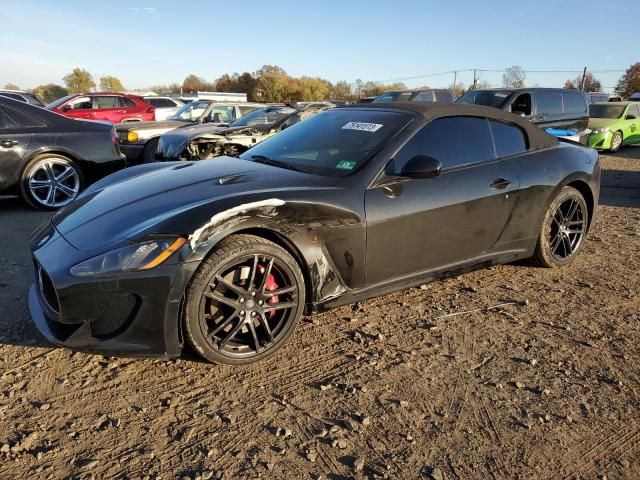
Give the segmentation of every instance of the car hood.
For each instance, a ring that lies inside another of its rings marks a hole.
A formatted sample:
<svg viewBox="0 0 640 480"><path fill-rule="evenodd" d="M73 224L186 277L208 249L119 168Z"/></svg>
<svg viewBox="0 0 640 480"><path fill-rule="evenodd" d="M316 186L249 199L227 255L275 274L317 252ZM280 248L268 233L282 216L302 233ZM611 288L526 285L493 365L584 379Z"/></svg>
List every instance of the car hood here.
<svg viewBox="0 0 640 480"><path fill-rule="evenodd" d="M589 128L600 128L609 127L618 121L618 119L600 118L590 118L588 124Z"/></svg>
<svg viewBox="0 0 640 480"><path fill-rule="evenodd" d="M157 163L126 169L102 180L85 191L77 200L54 215L52 221L58 232L75 248L85 251L103 250L127 239L135 240L150 234L181 234L190 235L213 215L247 203L285 197L297 191L319 188L333 188L336 179L303 173L230 157L220 157L214 160L193 162Z"/></svg>
<svg viewBox="0 0 640 480"><path fill-rule="evenodd" d="M117 124L116 129L118 132L123 131L158 129L174 129L180 127L188 127L192 125L192 122L187 122L175 120L165 120L163 121L153 121L133 122Z"/></svg>

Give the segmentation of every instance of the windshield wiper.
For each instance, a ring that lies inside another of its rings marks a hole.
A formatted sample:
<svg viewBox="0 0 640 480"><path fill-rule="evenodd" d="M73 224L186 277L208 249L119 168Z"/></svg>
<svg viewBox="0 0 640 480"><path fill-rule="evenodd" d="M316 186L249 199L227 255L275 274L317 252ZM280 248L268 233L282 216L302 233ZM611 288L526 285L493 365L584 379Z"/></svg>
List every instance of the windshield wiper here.
<svg viewBox="0 0 640 480"><path fill-rule="evenodd" d="M281 161L273 159L263 155L251 155L252 160L256 162L278 167L288 169L295 171L301 171L300 169L286 162Z"/></svg>

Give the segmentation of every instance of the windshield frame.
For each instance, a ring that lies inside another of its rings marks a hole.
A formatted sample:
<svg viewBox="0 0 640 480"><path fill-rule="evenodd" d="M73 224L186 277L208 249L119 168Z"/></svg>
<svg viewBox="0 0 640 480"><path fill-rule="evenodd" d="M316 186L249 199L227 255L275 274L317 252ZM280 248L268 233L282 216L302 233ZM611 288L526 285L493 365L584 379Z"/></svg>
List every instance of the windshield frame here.
<svg viewBox="0 0 640 480"><path fill-rule="evenodd" d="M167 120L178 121L188 123L199 123L204 117L211 108L214 102L208 102L205 100L197 100L197 99L190 102L186 103L175 112L174 114L167 118ZM187 120L189 119L179 118L179 114L184 110L188 110L186 108L192 105L190 104L200 102L207 103L207 107L206 107L201 115L195 119Z"/></svg>
<svg viewBox="0 0 640 480"><path fill-rule="evenodd" d="M229 124L229 127L243 127L265 129L273 129L292 116L300 112L300 110L294 107L282 106L270 106L268 107L258 108L240 117ZM290 108L292 111L281 115L275 122L271 123L248 125L245 123L238 123L243 121L247 121L249 117L253 118L258 117L260 112L276 111Z"/></svg>

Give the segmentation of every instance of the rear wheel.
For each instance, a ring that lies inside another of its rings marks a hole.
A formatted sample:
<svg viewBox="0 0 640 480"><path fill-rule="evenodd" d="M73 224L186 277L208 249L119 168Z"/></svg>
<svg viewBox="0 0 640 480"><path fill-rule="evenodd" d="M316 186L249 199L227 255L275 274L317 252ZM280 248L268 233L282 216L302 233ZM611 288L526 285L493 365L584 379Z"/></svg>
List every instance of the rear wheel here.
<svg viewBox="0 0 640 480"><path fill-rule="evenodd" d="M534 263L543 267L558 267L568 264L574 259L581 248L588 228L588 208L583 196L577 189L568 186L563 188L557 196L551 203L544 218L533 258Z"/></svg>
<svg viewBox="0 0 640 480"><path fill-rule="evenodd" d="M158 146L159 138L155 138L150 140L146 143L142 153L142 162L146 164L147 163L151 163L155 162L154 154Z"/></svg>
<svg viewBox="0 0 640 480"><path fill-rule="evenodd" d="M298 264L286 250L265 239L249 235L237 235L228 238L204 261L196 273L187 291L184 324L184 331L189 342L200 355L212 362L234 365L250 363L270 355L286 341L293 331L303 312L305 297L304 279Z"/></svg>
<svg viewBox="0 0 640 480"><path fill-rule="evenodd" d="M610 151L613 153L617 152L621 148L623 140L623 136L621 131L616 131L613 135L611 142Z"/></svg>
<svg viewBox="0 0 640 480"><path fill-rule="evenodd" d="M35 208L51 210L65 206L76 198L82 189L83 183L82 173L77 165L67 157L55 154L42 154L34 158L23 171L20 186L21 195L25 201Z"/></svg>

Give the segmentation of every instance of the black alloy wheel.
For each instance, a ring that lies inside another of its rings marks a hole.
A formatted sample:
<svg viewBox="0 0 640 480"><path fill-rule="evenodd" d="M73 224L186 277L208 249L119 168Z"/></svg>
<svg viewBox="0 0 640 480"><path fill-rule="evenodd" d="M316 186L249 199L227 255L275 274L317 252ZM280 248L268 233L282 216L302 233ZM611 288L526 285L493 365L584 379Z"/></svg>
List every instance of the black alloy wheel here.
<svg viewBox="0 0 640 480"><path fill-rule="evenodd" d="M589 214L587 205L581 193L573 187L564 187L560 193L551 204L545 216L533 259L538 265L546 267L556 267L564 265L572 261L582 246L588 228Z"/></svg>
<svg viewBox="0 0 640 480"><path fill-rule="evenodd" d="M299 266L289 253L277 245L262 238L246 235L237 235L223 241L213 254L205 260L196 274L188 291L185 321L185 331L192 346L204 357L213 362L228 364L242 364L256 361L274 352L289 337L302 314L304 305L304 281Z"/></svg>

